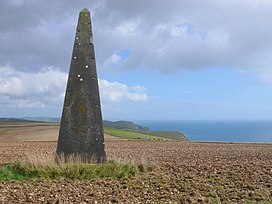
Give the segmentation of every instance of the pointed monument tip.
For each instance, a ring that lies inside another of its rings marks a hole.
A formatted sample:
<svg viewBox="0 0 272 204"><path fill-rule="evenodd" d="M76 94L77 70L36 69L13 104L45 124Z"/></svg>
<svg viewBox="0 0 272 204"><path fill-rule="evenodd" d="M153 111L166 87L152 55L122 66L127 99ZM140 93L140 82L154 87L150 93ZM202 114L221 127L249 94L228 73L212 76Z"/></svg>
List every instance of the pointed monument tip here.
<svg viewBox="0 0 272 204"><path fill-rule="evenodd" d="M85 8L80 11L82 12L88 12L90 11L86 8Z"/></svg>

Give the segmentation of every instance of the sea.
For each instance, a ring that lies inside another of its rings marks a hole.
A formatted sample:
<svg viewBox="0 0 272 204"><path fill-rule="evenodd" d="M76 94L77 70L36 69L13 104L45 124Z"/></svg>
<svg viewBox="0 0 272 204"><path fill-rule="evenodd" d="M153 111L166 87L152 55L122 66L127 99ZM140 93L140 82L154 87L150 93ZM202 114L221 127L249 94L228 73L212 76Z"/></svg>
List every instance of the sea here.
<svg viewBox="0 0 272 204"><path fill-rule="evenodd" d="M209 141L218 142L237 142L268 143L272 143L272 121L137 121L138 124L150 128L150 130L157 131L167 130L172 131L179 131L183 133L192 141L198 141L211 142Z"/></svg>

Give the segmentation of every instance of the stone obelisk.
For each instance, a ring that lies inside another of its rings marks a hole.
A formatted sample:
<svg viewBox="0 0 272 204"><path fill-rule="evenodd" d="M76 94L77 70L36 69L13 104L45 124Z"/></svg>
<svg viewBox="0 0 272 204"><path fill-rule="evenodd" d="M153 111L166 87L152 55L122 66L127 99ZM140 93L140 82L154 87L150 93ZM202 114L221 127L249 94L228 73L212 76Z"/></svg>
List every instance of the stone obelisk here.
<svg viewBox="0 0 272 204"><path fill-rule="evenodd" d="M92 30L90 12L85 8L80 12L78 22L69 74L62 116L61 121L58 141L56 154L58 156L64 156L65 159L72 156L80 157L83 162L102 162L106 160L106 156L104 148L104 139L102 119L98 83L94 48Z"/></svg>

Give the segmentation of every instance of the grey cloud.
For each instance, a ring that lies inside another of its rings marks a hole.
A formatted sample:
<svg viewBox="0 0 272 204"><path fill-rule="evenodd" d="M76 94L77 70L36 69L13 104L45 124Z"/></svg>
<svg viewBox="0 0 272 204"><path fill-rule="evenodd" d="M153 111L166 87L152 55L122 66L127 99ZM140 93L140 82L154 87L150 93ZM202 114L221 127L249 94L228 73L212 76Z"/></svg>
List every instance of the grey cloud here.
<svg viewBox="0 0 272 204"><path fill-rule="evenodd" d="M271 68L272 62L270 55L272 48L272 28L270 24L272 4L268 1L242 0L217 1L213 0L196 1L188 0L183 1L177 0L163 1L151 0L127 1L123 0L87 1L58 0L50 2L43 0L38 1L30 0L0 1L0 65L10 64L21 71L39 71L40 67L49 66L59 67L63 71L68 71L78 11L84 7L91 8L93 18L94 36L98 68L110 69L109 59L121 49L129 49L131 53L130 57L120 62L117 67L124 70L142 67L170 73L182 69L199 69L209 67L233 67L252 70L263 73Z"/></svg>
<svg viewBox="0 0 272 204"><path fill-rule="evenodd" d="M270 69L272 62L270 59L270 54L272 50L272 29L270 24L272 4L268 1L239 0L223 1L214 1L210 0L200 1L141 1L125 2L121 0L117 1L106 1L105 7L108 8L108 18L101 18L102 20L107 19L115 20L114 25L111 26L106 23L101 23L101 28L96 31L98 42L104 40L104 44L106 44L108 49L99 56L109 55L109 50L117 50L124 47L130 48L132 53L132 57L120 66L125 69L141 66L148 68L158 69L165 72L169 72L181 69L196 69L208 67L234 67L242 69L258 70L261 69ZM135 31L135 35L127 36L123 36L121 32L117 33L115 28L127 22L139 21L140 18L140 23ZM171 28L180 24L187 25L192 29L189 33L184 32L177 36L171 35ZM165 29L157 30L157 26L165 26ZM97 22L103 11L96 15ZM101 54L103 49L99 44L98 50ZM105 33L111 33L111 38L107 38Z"/></svg>
<svg viewBox="0 0 272 204"><path fill-rule="evenodd" d="M72 46L77 19L78 11L87 5L85 1L74 1L70 0L66 1L58 0L49 2L44 0L39 1L29 0L13 1L0 1L0 45L0 64L3 66L10 64L17 69L24 71L39 71L40 67L47 66L53 66L60 67L64 70L68 70L69 66Z"/></svg>

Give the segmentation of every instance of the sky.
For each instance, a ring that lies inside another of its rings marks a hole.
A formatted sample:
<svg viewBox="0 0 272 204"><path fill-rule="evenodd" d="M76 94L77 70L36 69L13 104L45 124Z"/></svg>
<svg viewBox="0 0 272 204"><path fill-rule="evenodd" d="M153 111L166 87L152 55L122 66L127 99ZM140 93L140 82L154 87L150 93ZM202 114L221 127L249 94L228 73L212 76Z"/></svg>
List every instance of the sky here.
<svg viewBox="0 0 272 204"><path fill-rule="evenodd" d="M0 117L61 117L66 86L79 11L86 7L91 13L100 90L103 118L113 120L272 120L272 23L272 1L268 0L166 0L139 0L135 1L119 0L54 0L49 3L45 0L2 0L0 4Z"/></svg>

